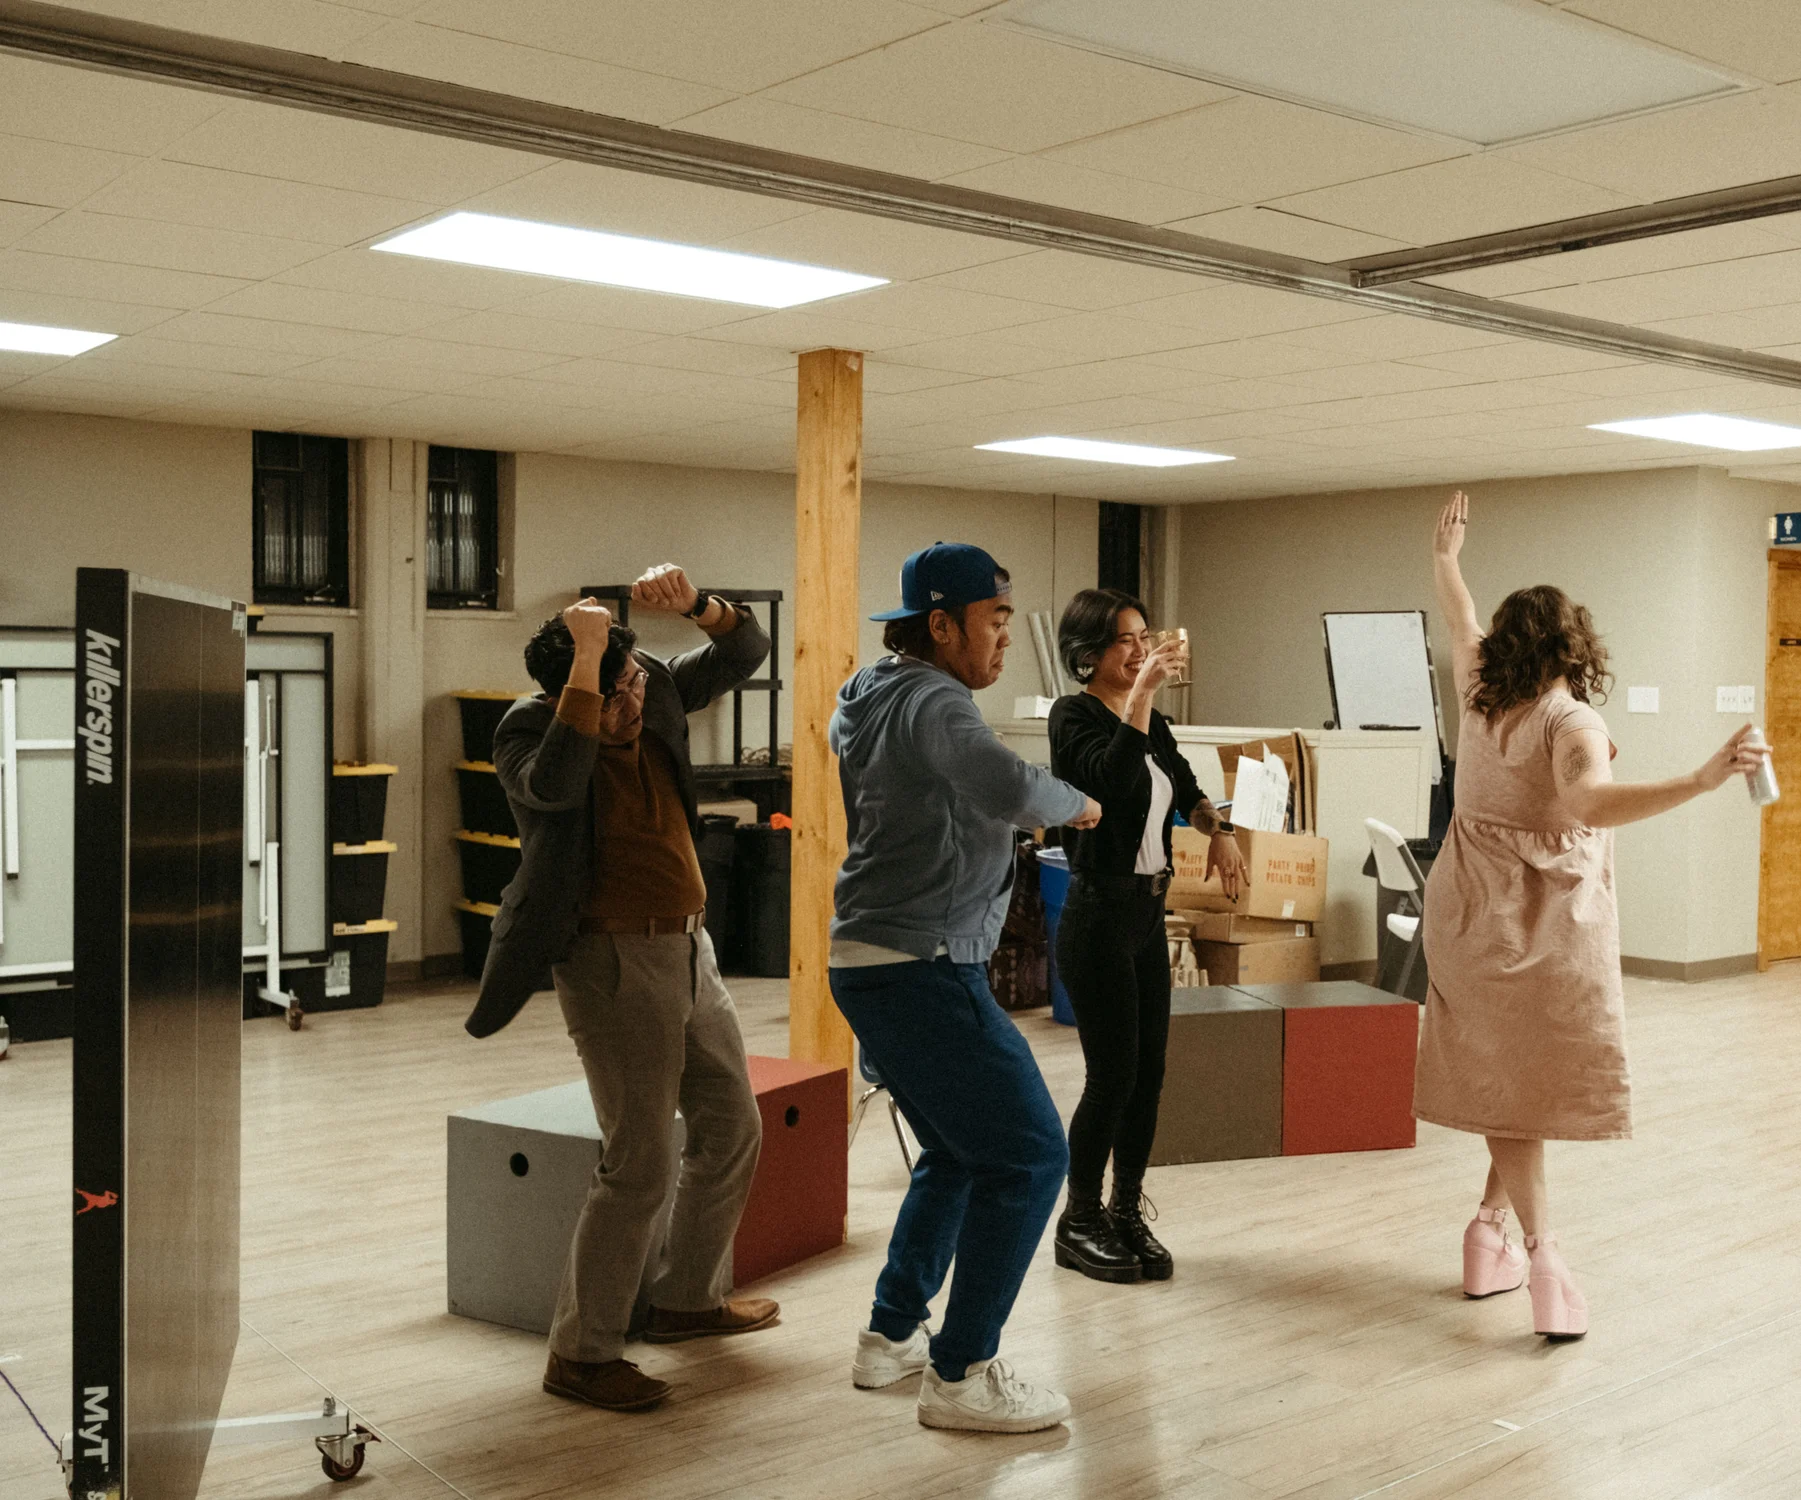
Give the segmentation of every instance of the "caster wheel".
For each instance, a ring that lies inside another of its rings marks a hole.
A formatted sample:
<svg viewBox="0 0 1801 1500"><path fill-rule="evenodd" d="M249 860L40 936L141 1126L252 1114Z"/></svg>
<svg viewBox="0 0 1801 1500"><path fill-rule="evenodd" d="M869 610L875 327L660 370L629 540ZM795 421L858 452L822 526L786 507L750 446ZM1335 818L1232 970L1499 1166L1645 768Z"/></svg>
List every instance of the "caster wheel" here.
<svg viewBox="0 0 1801 1500"><path fill-rule="evenodd" d="M322 1454L322 1469L326 1476L334 1482L343 1482L354 1478L363 1468L366 1455L366 1447L357 1446L353 1460L348 1466L337 1463L329 1454Z"/></svg>
<svg viewBox="0 0 1801 1500"><path fill-rule="evenodd" d="M296 1032L302 1029L303 1019L303 1013L297 1008L289 1008L286 1018L288 1029Z"/></svg>

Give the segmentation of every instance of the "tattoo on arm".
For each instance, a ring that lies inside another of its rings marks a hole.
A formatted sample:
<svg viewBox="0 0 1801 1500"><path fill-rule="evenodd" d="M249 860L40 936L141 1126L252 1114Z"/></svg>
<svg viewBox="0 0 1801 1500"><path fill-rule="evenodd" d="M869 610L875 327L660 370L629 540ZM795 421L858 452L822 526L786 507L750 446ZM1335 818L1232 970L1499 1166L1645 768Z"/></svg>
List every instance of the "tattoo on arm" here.
<svg viewBox="0 0 1801 1500"><path fill-rule="evenodd" d="M1578 782L1595 764L1593 753L1586 744L1578 743L1565 752L1561 762L1560 771L1561 780L1565 786Z"/></svg>

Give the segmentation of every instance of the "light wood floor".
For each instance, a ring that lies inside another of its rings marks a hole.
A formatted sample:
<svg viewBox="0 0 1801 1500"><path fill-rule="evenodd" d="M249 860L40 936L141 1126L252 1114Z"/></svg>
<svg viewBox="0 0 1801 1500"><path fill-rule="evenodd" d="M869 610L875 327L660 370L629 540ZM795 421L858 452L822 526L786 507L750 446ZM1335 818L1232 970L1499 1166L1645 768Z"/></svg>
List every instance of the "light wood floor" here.
<svg viewBox="0 0 1801 1500"><path fill-rule="evenodd" d="M460 1030L469 995L446 986L395 996L378 1011L316 1017L297 1035L268 1020L246 1026L243 1332L226 1415L304 1408L328 1387L388 1435L354 1485L331 1486L302 1445L215 1451L204 1493L219 1500L362 1494L382 1500L616 1496L640 1500L927 1500L937 1496L1180 1497L1184 1500L1545 1497L1549 1500L1790 1500L1801 1492L1801 1149L1801 967L1692 986L1628 979L1639 1135L1633 1143L1552 1147L1554 1215L1594 1310L1589 1339L1553 1349L1532 1335L1525 1292L1471 1304L1459 1295L1459 1236L1480 1188L1485 1158L1476 1139L1426 1126L1414 1151L1158 1169L1148 1183L1179 1268L1169 1284L1108 1288L1055 1269L1042 1247L1002 1345L1019 1369L1068 1391L1076 1412L1066 1429L1014 1438L932 1433L913 1421L913 1382L877 1394L853 1390L846 1367L905 1178L886 1119L872 1114L853 1148L849 1244L756 1287L784 1302L783 1324L765 1335L635 1353L679 1393L652 1414L603 1414L540 1394L541 1340L446 1315L443 1279L444 1116L452 1110L580 1076L553 1004L539 999L500 1037L476 1043ZM68 1043L20 1045L0 1067L0 1362L58 1435L68 1424ZM0 1387L0 1498L54 1500L62 1491L50 1449ZM1075 1037L1038 1012L1021 1022L1066 1113L1080 1089ZM786 1052L784 984L737 982L751 1051Z"/></svg>

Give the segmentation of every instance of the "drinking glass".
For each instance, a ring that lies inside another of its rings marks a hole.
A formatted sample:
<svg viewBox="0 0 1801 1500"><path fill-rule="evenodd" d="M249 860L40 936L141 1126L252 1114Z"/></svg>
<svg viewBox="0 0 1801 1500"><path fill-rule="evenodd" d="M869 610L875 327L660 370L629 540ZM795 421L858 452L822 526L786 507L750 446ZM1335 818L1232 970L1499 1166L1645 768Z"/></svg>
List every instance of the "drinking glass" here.
<svg viewBox="0 0 1801 1500"><path fill-rule="evenodd" d="M1153 632L1153 647L1174 643L1179 647L1179 666L1176 675L1166 681L1165 687L1182 687L1191 685L1191 658L1189 636L1185 628Z"/></svg>

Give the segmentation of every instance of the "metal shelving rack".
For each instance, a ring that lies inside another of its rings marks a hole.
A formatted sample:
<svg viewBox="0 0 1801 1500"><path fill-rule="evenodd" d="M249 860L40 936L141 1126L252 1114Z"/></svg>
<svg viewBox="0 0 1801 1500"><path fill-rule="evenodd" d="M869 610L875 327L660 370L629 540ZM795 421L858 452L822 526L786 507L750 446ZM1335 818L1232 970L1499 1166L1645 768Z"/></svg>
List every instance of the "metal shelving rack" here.
<svg viewBox="0 0 1801 1500"><path fill-rule="evenodd" d="M790 769L779 764L779 699L785 683L774 673L780 653L780 613L783 594L781 590L745 590L720 587L705 590L732 603L768 606L767 632L770 638L769 675L746 681L733 690L733 759L729 762L697 764L692 769L697 780L704 783L787 781ZM768 766L744 763L744 713L746 693L762 693L768 695ZM593 597L613 606L613 614L621 625L629 624L632 585L584 585L577 597Z"/></svg>

